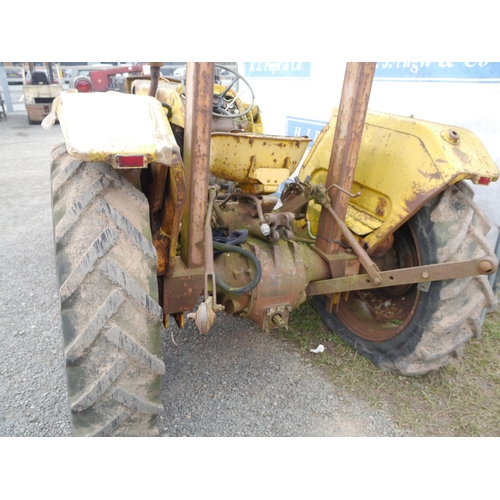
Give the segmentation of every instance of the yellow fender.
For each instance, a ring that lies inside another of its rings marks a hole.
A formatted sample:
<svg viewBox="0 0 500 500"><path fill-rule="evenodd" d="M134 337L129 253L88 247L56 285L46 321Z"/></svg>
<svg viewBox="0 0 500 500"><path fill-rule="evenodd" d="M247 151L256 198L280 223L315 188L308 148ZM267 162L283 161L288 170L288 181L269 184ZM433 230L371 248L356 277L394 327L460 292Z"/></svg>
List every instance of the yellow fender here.
<svg viewBox="0 0 500 500"><path fill-rule="evenodd" d="M352 193L360 192L361 196L350 200L345 224L360 237L368 250L373 250L382 241L416 213L424 204L448 186L466 178L476 183L486 184L499 178L498 168L476 135L466 129L393 115L368 111L352 188ZM299 177L302 181L309 175L312 183L325 183L335 129L338 109L335 109L329 122L322 131L304 162ZM311 202L308 213L313 233L317 230L321 207Z"/></svg>
<svg viewBox="0 0 500 500"><path fill-rule="evenodd" d="M116 92L94 93L80 93L73 91L63 92L54 102L51 113L42 123L43 128L50 128L57 118L60 122L68 153L77 160L99 162L106 162L119 169L116 157L136 156L144 156L144 166L151 162L156 162L168 165L171 163L173 149L178 148L164 109L154 97L125 94Z"/></svg>

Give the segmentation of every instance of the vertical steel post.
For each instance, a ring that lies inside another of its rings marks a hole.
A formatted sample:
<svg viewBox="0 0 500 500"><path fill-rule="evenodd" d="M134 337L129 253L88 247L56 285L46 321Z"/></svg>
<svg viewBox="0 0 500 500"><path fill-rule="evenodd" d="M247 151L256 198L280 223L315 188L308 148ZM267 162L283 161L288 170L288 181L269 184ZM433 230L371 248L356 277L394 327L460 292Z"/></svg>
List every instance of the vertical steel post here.
<svg viewBox="0 0 500 500"><path fill-rule="evenodd" d="M5 68L0 64L0 85L3 89L3 98L6 104L7 112L13 112L13 107L7 78ZM22 69L24 74L24 66ZM2 97L0 92L0 98ZM24 77L23 80L24 82Z"/></svg>
<svg viewBox="0 0 500 500"><path fill-rule="evenodd" d="M185 209L182 217L181 238L181 257L185 265L189 268L198 268L204 266L204 229L208 195L209 164L213 97L214 75L214 63L187 63L186 76L186 111L184 139L184 154L183 159L185 168L186 190L186 196Z"/></svg>
<svg viewBox="0 0 500 500"><path fill-rule="evenodd" d="M54 84L55 82L54 80L53 67L51 62L46 62L45 64L47 68L48 78L50 84Z"/></svg>
<svg viewBox="0 0 500 500"><path fill-rule="evenodd" d="M366 115L375 68L375 63L347 63L346 70L334 137L326 183L327 188L335 184L346 190L351 191ZM342 234L338 225L327 211L323 209L320 216L316 244L317 248L326 254L332 254L338 252L341 247L334 241L340 241ZM328 192L331 200L333 209L341 221L345 220L349 196L333 186Z"/></svg>

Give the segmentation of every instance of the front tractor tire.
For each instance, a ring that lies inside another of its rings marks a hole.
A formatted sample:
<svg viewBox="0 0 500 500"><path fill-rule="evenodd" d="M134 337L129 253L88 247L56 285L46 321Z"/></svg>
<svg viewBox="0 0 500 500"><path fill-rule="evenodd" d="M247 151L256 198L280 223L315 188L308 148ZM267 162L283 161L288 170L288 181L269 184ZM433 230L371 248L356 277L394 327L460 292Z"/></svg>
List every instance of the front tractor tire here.
<svg viewBox="0 0 500 500"><path fill-rule="evenodd" d="M62 330L72 428L75 436L153 436L158 434L157 415L163 408L161 404L161 381L165 368L161 355L162 310L158 303L158 291L156 271L157 257L152 242L147 198L106 163L83 162L70 157L63 144L52 150L52 201L57 275L61 308Z"/></svg>
<svg viewBox="0 0 500 500"><path fill-rule="evenodd" d="M402 375L421 375L440 368L461 355L468 339L480 336L482 325L482 312L496 307L497 301L486 275L467 278L432 282L429 289L416 285L351 292L346 301L340 300L338 309L334 315L327 312L324 298L318 297L313 298L313 305L328 327L360 353L382 369ZM450 187L423 207L408 223L395 233L391 268L458 261L494 255L485 238L489 225L483 214L472 201L473 191L462 182Z"/></svg>

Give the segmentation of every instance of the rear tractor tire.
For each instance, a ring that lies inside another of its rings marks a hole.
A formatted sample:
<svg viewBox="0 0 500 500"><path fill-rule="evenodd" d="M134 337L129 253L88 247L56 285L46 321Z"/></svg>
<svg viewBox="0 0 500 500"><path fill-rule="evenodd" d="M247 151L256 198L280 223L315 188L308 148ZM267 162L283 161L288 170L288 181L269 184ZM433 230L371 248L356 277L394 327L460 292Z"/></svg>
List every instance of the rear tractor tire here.
<svg viewBox="0 0 500 500"><path fill-rule="evenodd" d="M83 162L69 157L64 144L52 150L52 198L56 263L61 309L63 341L72 428L75 436L153 436L158 434L157 415L163 408L161 404L161 381L165 368L161 355L162 310L158 303L158 291L156 271L157 255L152 243L147 198L106 163Z"/></svg>
<svg viewBox="0 0 500 500"><path fill-rule="evenodd" d="M482 311L496 308L497 300L486 275L467 278L432 282L429 289L416 285L351 292L346 301L341 300L337 312L330 314L326 311L324 298L315 297L312 302L318 313L329 328L360 353L382 369L402 375L422 375L442 367L462 354L464 346L471 337L479 337L482 326ZM380 266L382 270L396 268L464 260L494 255L485 238L489 225L483 214L472 201L473 191L465 184L461 182L450 187L423 207L406 225L396 232L389 266Z"/></svg>

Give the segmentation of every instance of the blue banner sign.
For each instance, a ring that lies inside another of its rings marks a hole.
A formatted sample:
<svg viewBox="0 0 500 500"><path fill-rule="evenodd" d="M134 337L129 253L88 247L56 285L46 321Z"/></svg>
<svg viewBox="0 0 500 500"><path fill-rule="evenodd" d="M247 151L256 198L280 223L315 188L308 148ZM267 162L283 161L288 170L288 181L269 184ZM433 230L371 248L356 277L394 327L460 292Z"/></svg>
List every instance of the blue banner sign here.
<svg viewBox="0 0 500 500"><path fill-rule="evenodd" d="M288 117L286 119L286 136L293 136L297 137L306 136L312 139L312 143L309 143L308 149L310 148L324 127L328 122L300 118Z"/></svg>
<svg viewBox="0 0 500 500"><path fill-rule="evenodd" d="M500 62L378 62L376 65L374 80L383 81L417 81L440 82L484 82L482 83L500 82Z"/></svg>
<svg viewBox="0 0 500 500"><path fill-rule="evenodd" d="M266 78L306 78L310 77L311 63L309 62L244 62L245 76L249 77Z"/></svg>

